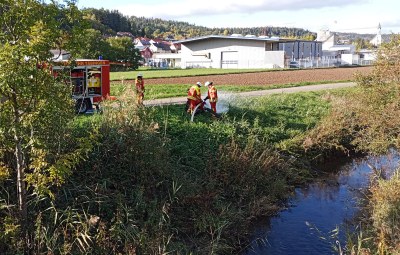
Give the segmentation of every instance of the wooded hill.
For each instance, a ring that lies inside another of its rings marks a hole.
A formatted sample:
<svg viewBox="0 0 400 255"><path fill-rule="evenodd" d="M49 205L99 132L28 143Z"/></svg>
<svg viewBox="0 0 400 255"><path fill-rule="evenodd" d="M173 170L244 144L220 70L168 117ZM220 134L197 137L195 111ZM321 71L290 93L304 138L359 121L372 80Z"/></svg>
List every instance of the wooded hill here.
<svg viewBox="0 0 400 255"><path fill-rule="evenodd" d="M102 31L102 34L114 35L118 32L130 32L133 36L138 37L160 38L181 39L209 35L218 35L241 34L245 35L249 34L259 36L273 36L289 38L308 39L316 39L316 33L300 28L274 27L269 26L244 28L235 27L231 28L210 28L196 25L185 22L169 20L165 20L157 18L150 18L130 16L125 16L116 10L112 10L88 8L82 10L86 19L91 22L92 28Z"/></svg>

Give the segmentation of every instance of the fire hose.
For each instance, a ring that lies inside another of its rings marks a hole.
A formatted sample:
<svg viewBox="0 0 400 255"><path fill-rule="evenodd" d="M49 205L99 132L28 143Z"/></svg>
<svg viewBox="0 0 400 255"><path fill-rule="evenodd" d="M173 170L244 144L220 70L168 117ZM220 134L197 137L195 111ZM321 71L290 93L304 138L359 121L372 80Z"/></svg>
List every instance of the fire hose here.
<svg viewBox="0 0 400 255"><path fill-rule="evenodd" d="M192 113L191 120L192 123L194 119L194 117L199 107L203 105L207 99L207 98L205 99L198 104L197 104Z"/></svg>

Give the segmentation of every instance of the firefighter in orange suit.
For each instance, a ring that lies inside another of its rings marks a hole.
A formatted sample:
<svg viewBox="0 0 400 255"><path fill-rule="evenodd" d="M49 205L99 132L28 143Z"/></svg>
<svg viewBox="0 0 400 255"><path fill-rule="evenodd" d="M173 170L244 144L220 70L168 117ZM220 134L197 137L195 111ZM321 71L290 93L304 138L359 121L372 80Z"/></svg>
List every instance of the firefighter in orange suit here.
<svg viewBox="0 0 400 255"><path fill-rule="evenodd" d="M201 98L201 94L200 87L203 85L199 82L197 82L195 86L194 84L188 91L188 96L187 96L189 107L187 111L189 113L193 113L194 110L198 104L202 104L200 107L201 110L203 110L203 101Z"/></svg>
<svg viewBox="0 0 400 255"><path fill-rule="evenodd" d="M135 87L137 100L137 104L140 106L143 106L144 92L145 92L143 76L142 74L138 74L137 77L137 79L135 81Z"/></svg>
<svg viewBox="0 0 400 255"><path fill-rule="evenodd" d="M216 109L216 105L218 100L217 90L213 84L213 82L211 82L207 81L205 84L208 88L208 94L206 98L207 99L209 99L210 104L211 108L215 115L217 113Z"/></svg>

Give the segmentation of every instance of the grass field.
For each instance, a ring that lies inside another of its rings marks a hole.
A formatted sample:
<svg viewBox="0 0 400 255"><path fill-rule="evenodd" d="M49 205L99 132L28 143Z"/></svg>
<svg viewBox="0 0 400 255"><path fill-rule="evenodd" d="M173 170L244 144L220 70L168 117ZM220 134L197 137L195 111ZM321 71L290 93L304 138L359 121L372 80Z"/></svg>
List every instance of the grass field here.
<svg viewBox="0 0 400 255"><path fill-rule="evenodd" d="M204 68L200 69L166 69L162 70L158 69L141 69L133 71L117 72L110 72L110 80L128 80L135 79L138 73L142 73L144 78L156 78L179 77L186 77L207 75L226 74L242 73L257 72L264 72L274 70L272 69L207 69Z"/></svg>

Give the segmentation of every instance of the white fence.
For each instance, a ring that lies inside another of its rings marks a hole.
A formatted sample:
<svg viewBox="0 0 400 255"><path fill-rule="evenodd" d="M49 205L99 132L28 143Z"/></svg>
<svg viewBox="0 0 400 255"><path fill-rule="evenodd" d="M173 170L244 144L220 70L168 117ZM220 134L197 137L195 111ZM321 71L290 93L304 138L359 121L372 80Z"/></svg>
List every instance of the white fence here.
<svg viewBox="0 0 400 255"><path fill-rule="evenodd" d="M343 63L341 59L337 58L338 59L302 59L286 60L285 63L285 67L288 68L322 68L343 66L350 65L347 63ZM351 63L354 65L358 65L362 66L373 65L374 61L370 60L366 60L360 59L361 60L356 60Z"/></svg>

